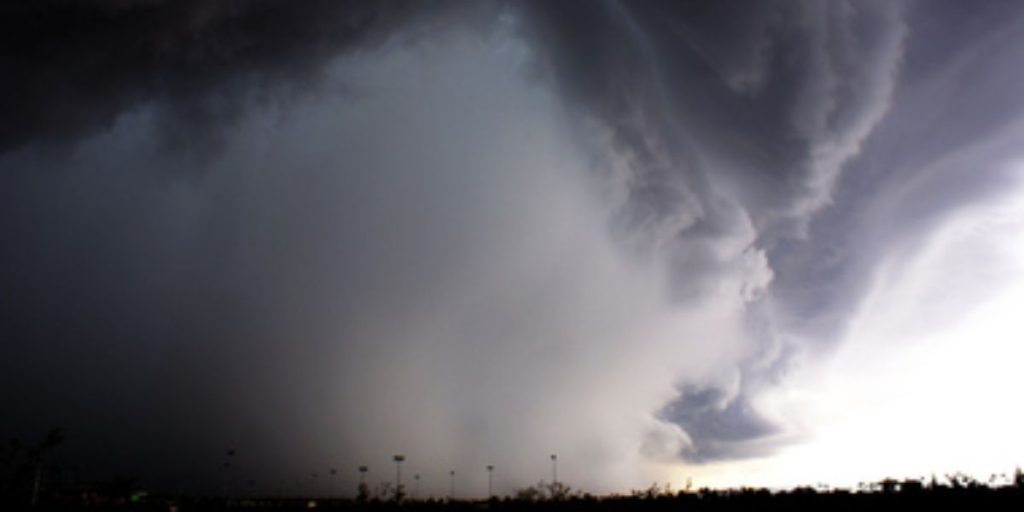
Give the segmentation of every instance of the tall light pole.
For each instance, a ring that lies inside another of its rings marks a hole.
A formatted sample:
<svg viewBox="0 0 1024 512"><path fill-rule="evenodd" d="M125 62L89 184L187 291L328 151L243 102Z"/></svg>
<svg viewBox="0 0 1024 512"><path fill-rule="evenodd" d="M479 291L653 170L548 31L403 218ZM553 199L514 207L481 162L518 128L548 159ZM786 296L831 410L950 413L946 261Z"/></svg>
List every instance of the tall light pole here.
<svg viewBox="0 0 1024 512"><path fill-rule="evenodd" d="M553 475L552 479L553 483L557 483L558 479L557 478L557 454L551 454L550 459L552 463L552 475Z"/></svg>
<svg viewBox="0 0 1024 512"><path fill-rule="evenodd" d="M494 465L487 465L486 468L488 472L488 500L493 496L492 486L493 480L493 475Z"/></svg>
<svg viewBox="0 0 1024 512"><path fill-rule="evenodd" d="M362 501L369 499L369 489L366 484L366 474L369 468L365 465L362 465L357 468L360 473L360 483L357 489L357 500Z"/></svg>
<svg viewBox="0 0 1024 512"><path fill-rule="evenodd" d="M226 457L223 463L224 472L223 481L223 489L222 491L226 501L228 500L231 493L231 471L233 457L235 456L235 449L227 449L225 453Z"/></svg>
<svg viewBox="0 0 1024 512"><path fill-rule="evenodd" d="M334 491L333 489L335 477L337 472L335 468L331 468L329 471L330 479L329 478L328 497L329 498L333 497Z"/></svg>
<svg viewBox="0 0 1024 512"><path fill-rule="evenodd" d="M395 491L396 501L399 501L401 498L401 463L405 460L405 456L401 454L396 454L393 458L396 464L396 486Z"/></svg>
<svg viewBox="0 0 1024 512"><path fill-rule="evenodd" d="M450 493L449 498L450 500L454 500L455 494L455 472L456 471L452 470L449 472L450 476Z"/></svg>
<svg viewBox="0 0 1024 512"><path fill-rule="evenodd" d="M414 500L417 499L419 490L420 474L416 473L415 475L414 473L414 487L412 497Z"/></svg>

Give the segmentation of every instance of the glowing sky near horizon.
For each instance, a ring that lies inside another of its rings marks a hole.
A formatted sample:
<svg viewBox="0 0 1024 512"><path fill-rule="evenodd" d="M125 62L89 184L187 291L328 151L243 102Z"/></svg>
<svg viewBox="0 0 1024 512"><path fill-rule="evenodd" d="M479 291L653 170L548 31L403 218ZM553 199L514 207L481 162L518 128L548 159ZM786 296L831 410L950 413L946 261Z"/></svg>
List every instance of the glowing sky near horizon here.
<svg viewBox="0 0 1024 512"><path fill-rule="evenodd" d="M709 486L763 485L782 488L823 483L830 486L853 488L885 478L930 478L962 473L986 482L995 474L1003 484L1019 465L1024 452L1014 438L1024 425L1024 412L1013 404L1024 380L1018 366L1024 354L1020 339L1024 321L1019 309L1024 302L1024 194L1019 186L994 203L966 211L941 228L922 248L882 267L843 340L843 347L814 367L797 371L780 389L767 393L760 405L809 435L807 439L764 459L677 470L675 479L690 478Z"/></svg>

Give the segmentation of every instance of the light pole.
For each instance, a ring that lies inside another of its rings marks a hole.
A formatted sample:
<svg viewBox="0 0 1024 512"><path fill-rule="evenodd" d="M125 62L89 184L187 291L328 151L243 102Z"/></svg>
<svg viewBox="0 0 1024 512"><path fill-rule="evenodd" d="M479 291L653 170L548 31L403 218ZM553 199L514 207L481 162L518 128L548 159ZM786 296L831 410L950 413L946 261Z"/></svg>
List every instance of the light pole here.
<svg viewBox="0 0 1024 512"><path fill-rule="evenodd" d="M357 489L357 500L362 501L369 499L369 489L366 484L366 474L368 470L368 466L362 465L358 467L360 474L360 483Z"/></svg>
<svg viewBox="0 0 1024 512"><path fill-rule="evenodd" d="M488 499L494 496L493 495L492 485L493 481L493 474L494 466L488 464L486 468L488 472Z"/></svg>
<svg viewBox="0 0 1024 512"><path fill-rule="evenodd" d="M396 454L393 458L396 464L396 486L395 491L396 501L399 501L401 498L401 463L405 460L405 456L401 454Z"/></svg>
<svg viewBox="0 0 1024 512"><path fill-rule="evenodd" d="M337 472L335 468L331 468L329 471L330 478L329 476L328 496L326 497L331 498L334 493L333 488L334 484L334 480Z"/></svg>
<svg viewBox="0 0 1024 512"><path fill-rule="evenodd" d="M223 493L226 501L228 500L231 493L231 471L233 457L235 456L235 449L227 449L225 453L226 457L223 466L224 470L223 483Z"/></svg>
<svg viewBox="0 0 1024 512"><path fill-rule="evenodd" d="M414 500L417 499L419 490L420 474L416 473L415 475L414 473L414 487L412 497Z"/></svg>
<svg viewBox="0 0 1024 512"><path fill-rule="evenodd" d="M455 493L455 472L456 471L452 470L449 472L450 476L450 492L449 499L454 501Z"/></svg>
<svg viewBox="0 0 1024 512"><path fill-rule="evenodd" d="M557 454L551 454L550 459L552 463L552 473L553 477L552 479L553 483L557 484Z"/></svg>

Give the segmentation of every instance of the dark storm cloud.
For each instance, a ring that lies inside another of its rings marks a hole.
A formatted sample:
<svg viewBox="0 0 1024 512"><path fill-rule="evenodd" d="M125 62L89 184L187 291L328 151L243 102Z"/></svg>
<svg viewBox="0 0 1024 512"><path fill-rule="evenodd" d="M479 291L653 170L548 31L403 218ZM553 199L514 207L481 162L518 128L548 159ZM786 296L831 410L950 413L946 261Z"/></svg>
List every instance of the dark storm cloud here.
<svg viewBox="0 0 1024 512"><path fill-rule="evenodd" d="M6 2L0 9L0 74L13 79L3 80L0 108L6 115L0 133L0 151L7 151L30 143L71 141L111 128L120 114L148 102L158 105L164 141L175 154L209 154L223 141L222 131L250 105L281 100L317 87L327 61L345 53L375 47L401 31L406 35L431 33L429 24L458 17L484 17L492 4L454 1L415 2L313 1L293 4L280 2L130 1Z"/></svg>
<svg viewBox="0 0 1024 512"><path fill-rule="evenodd" d="M377 48L389 41L408 42L432 35L435 25L466 27L491 16L490 5L459 2L166 2L9 2L0 7L0 67L4 124L0 130L3 188L0 210L0 285L5 415L19 422L4 425L4 435L30 436L53 425L65 426L77 459L98 473L148 471L178 485L200 484L217 461L195 464L179 454L222 454L225 444L274 445L277 431L304 432L288 404L318 393L303 387L298 398L281 390L280 379L325 371L308 363L309 340L289 341L300 333L323 332L323 324L362 301L374 300L372 291L336 300L335 289L374 286L372 270L344 284L321 275L342 274L324 260L332 255L353 267L373 268L375 255L363 258L323 241L336 195L298 208L286 198L249 193L275 207L253 204L214 181L182 182L180 176L208 168L239 136L240 123L253 112L301 101L318 91L331 60ZM398 310L403 306L392 296L375 300ZM232 183L230 165L218 178ZM362 215L359 205L342 214ZM265 221L281 229L254 226Z"/></svg>
<svg viewBox="0 0 1024 512"><path fill-rule="evenodd" d="M588 10L564 1L557 6L535 5L532 39L542 41L541 64L571 99L606 126L619 153L625 155L627 197L619 211L623 230L646 250L661 253L669 265L676 298L700 302L720 294L747 303L751 316L765 310L757 306L774 276L764 250L804 231L810 216L826 203L839 170L885 111L901 51L904 30L901 6L895 3L829 4L811 2L705 3L660 2L637 4L606 2ZM702 460L730 456L730 444L774 432L752 408L733 405L746 403L747 380L758 381L754 367L776 368L780 341L773 329L758 329L749 333L757 355L769 361L741 360L742 392L716 410L686 405L711 390L684 394L668 415L689 432L695 444L692 453ZM760 428L710 428L727 423ZM771 322L753 321L762 328Z"/></svg>
<svg viewBox="0 0 1024 512"><path fill-rule="evenodd" d="M147 471L180 486L216 483L224 448L238 447L237 463L268 479L406 450L433 463L480 467L498 446L516 485L535 482L528 449L565 449L603 484L635 481L608 468L637 464L636 449L655 461L680 455L699 462L764 455L776 447L783 429L757 409L757 393L779 384L800 352L829 348L859 302L879 261L926 235L950 210L992 194L1004 183L986 168L1015 154L1021 68L1021 9L1015 2L738 2L137 2L10 2L0 8L0 72L4 76L0 136L0 259L1 397L18 435L64 424L78 456L104 471ZM550 90L569 108L572 138L563 131ZM607 203L594 207L580 192L596 182ZM457 32L474 35L441 43L443 57L422 49ZM586 155L587 180L575 175L578 145Z"/></svg>
<svg viewBox="0 0 1024 512"><path fill-rule="evenodd" d="M763 224L777 216L791 218L819 206L839 163L849 153L848 147L866 134L866 121L876 121L895 74L903 28L899 2L864 2L855 8L811 2L760 2L753 6L736 2L697 3L649 2L638 4L605 2L581 15L570 1L553 8L539 4L533 37L545 44L541 58L567 95L608 125L615 141L634 158L636 208L658 208L652 215L662 219L681 209L700 217L705 195L715 195L709 179L741 181L731 184L745 208ZM676 198L655 197L676 190Z"/></svg>
<svg viewBox="0 0 1024 512"><path fill-rule="evenodd" d="M1019 36L1024 18L1019 5L1012 2L994 2L978 5L955 2L918 2L907 18L911 33L903 59L902 77L887 117L880 123L858 159L852 160L838 186L834 204L816 218L806 239L775 248L772 252L773 267L779 277L773 291L793 314L787 317L790 327L816 338L830 338L840 330L871 281L865 278L884 255L912 249L937 226L954 215L962 208L998 195L1012 185L1012 176L1002 164L1015 158L1018 138L1015 129L1024 105L1013 97L1024 84L1024 76L1018 68L1003 64L1021 59Z"/></svg>
<svg viewBox="0 0 1024 512"><path fill-rule="evenodd" d="M603 2L586 9L569 2L530 4L530 38L541 45L539 64L584 114L596 117L610 132L609 140L625 158L627 196L618 215L626 237L666 254L677 299L704 301L723 288L747 298L754 356L740 362L742 389L716 408L693 405L716 388L685 392L664 414L684 427L695 443L689 455L700 460L745 456L751 441L771 435L777 430L748 405L748 395L778 379L794 337L813 341L815 351L835 340L867 287L874 267L896 247L910 247L953 209L989 195L1007 183L993 171L981 179L967 175L969 165L988 167L1008 157L988 145L958 162L933 164L1004 129L1016 119L1020 103L1011 97L1022 81L1001 63L1018 61L1020 7L1003 1L978 7L964 2L785 2ZM896 183L932 172L917 198L889 199L866 188L900 190ZM892 209L893 218L865 221L862 212ZM771 307L755 304L767 294Z"/></svg>
<svg viewBox="0 0 1024 512"><path fill-rule="evenodd" d="M770 435L776 432L778 427L759 417L745 396L730 397L719 388L708 388L696 390L683 390L681 396L662 412L666 418L684 426L693 443L690 447L684 448L683 455L695 462L702 462L727 458L739 458L762 455L765 447L750 442Z"/></svg>

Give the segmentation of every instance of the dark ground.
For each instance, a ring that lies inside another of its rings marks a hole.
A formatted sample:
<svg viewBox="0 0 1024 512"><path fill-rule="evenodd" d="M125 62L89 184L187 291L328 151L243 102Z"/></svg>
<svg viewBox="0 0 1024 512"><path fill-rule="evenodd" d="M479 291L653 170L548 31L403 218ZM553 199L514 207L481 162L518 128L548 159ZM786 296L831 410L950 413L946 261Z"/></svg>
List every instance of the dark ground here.
<svg viewBox="0 0 1024 512"><path fill-rule="evenodd" d="M401 504L391 500L354 501L349 499L327 500L260 498L239 498L235 499L190 497L146 496L133 504L130 497L91 495L91 503L84 502L81 495L49 496L34 508L26 501L10 501L0 506L4 510L100 510L141 511L266 510L337 510L385 512L398 510L424 512L438 511L453 512L487 511L504 512L531 511L584 512L647 511L652 512L754 510L783 511L812 510L842 510L934 509L951 507L955 510L1024 510L1024 480L1019 473L1013 485L991 487L968 479L952 480L943 484L888 480L872 485L871 489L854 492L842 490L819 491L811 488L800 488L775 493L764 489L704 490L689 492L639 491L627 496L592 496L578 493L557 497L506 498L483 501L404 500Z"/></svg>

